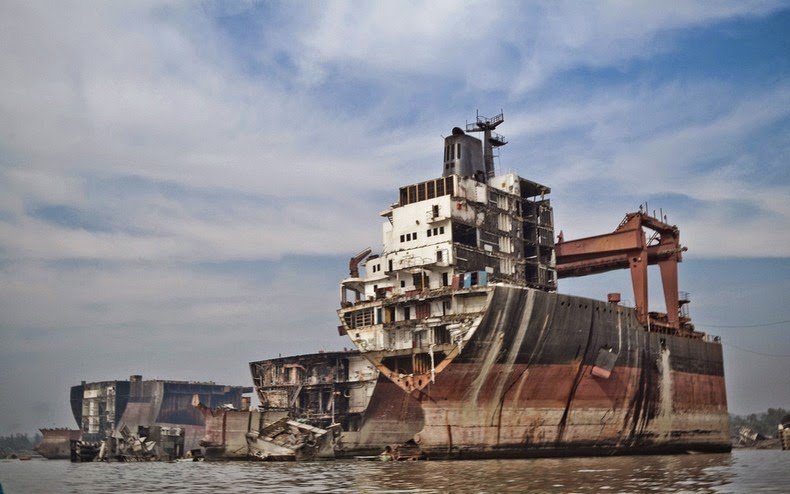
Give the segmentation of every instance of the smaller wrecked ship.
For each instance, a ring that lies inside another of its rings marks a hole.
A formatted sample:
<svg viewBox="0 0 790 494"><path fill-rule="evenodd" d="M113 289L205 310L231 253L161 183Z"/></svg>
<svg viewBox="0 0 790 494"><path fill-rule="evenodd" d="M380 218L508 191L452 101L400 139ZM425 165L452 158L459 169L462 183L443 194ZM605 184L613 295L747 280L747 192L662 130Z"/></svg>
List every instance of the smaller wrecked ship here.
<svg viewBox="0 0 790 494"><path fill-rule="evenodd" d="M210 382L176 381L170 380L145 380L139 375L133 375L127 380L84 382L71 388L70 398L73 415L80 429L76 432L68 431L53 435L46 448L61 453L64 439L71 441L69 448L72 461L87 461L116 459L120 461L132 461L181 457L189 451L199 449L199 443L205 432L205 421L203 415L191 405L196 394L202 402L214 407L240 408L242 404L242 394L253 392L251 387L221 385Z"/></svg>
<svg viewBox="0 0 790 494"><path fill-rule="evenodd" d="M436 458L467 458L730 450L721 343L717 339L696 331L687 314L688 298L679 292L677 270L683 254L678 227L642 210L627 214L611 233L574 240L555 240L550 188L512 173L496 175L493 152L507 141L493 130L504 121L502 113L491 118L480 117L445 138L442 176L399 188L398 201L383 212L383 251L375 255L367 248L350 260L349 277L341 283L340 334L346 334L380 374L363 421L363 442L381 447L394 442L416 444L424 456ZM617 269L630 270L636 306L623 306L617 293L601 301L557 292L559 278L594 274ZM650 312L648 302L647 265L659 265L666 313ZM482 133L482 140L469 134Z"/></svg>
<svg viewBox="0 0 790 494"><path fill-rule="evenodd" d="M69 459L71 456L70 444L77 441L81 438L82 431L78 429L58 428L42 428L40 431L42 435L42 441L34 448L36 452L45 458L50 459Z"/></svg>
<svg viewBox="0 0 790 494"><path fill-rule="evenodd" d="M206 460L295 460L352 456L360 454L377 454L384 448L383 443L367 440L363 426L368 420L371 411L368 406L377 384L378 372L368 360L355 351L337 351L291 356L251 362L250 369L256 393L260 404L257 410L214 408L196 401L195 405L205 416L205 434L200 444L204 447Z"/></svg>

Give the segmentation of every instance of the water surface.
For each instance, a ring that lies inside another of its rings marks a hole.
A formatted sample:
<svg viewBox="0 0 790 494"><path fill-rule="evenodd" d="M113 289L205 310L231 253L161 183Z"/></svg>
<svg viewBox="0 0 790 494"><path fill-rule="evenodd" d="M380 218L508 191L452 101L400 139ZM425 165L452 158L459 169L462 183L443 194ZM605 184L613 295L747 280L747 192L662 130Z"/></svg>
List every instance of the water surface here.
<svg viewBox="0 0 790 494"><path fill-rule="evenodd" d="M165 492L179 493L255 492L266 493L291 492L341 493L351 492L374 493L424 493L573 492L679 492L714 493L790 492L790 451L768 450L737 450L730 454L707 454L672 456L651 456L502 460L400 462L355 461L351 460L303 463L99 463L73 464L64 460L0 460L0 481L5 493L128 493Z"/></svg>

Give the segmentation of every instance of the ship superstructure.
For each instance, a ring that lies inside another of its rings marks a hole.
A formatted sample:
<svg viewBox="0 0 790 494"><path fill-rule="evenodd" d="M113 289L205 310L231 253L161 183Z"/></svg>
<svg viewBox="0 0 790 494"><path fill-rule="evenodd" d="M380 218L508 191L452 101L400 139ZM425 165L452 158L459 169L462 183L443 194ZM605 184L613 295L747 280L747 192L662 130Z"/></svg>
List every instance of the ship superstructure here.
<svg viewBox="0 0 790 494"><path fill-rule="evenodd" d="M347 334L364 356L405 393L403 407L410 407L410 419L397 422L405 440L413 439L429 457L490 457L530 455L728 449L727 413L720 343L693 329L677 286L677 267L682 251L678 228L642 211L629 213L613 233L569 241L555 240L550 188L512 173L495 175L493 151L507 141L493 130L504 121L502 113L492 118L479 117L464 130L457 127L445 138L442 176L400 188L397 202L383 212L383 250L379 255L366 248L349 261L349 277L341 282L340 334ZM603 302L557 293L557 277L593 274L613 269L630 269L636 307L623 307L616 293ZM647 300L647 265L660 265L667 313L649 312ZM483 140L473 137L469 132L482 132Z"/></svg>
<svg viewBox="0 0 790 494"><path fill-rule="evenodd" d="M513 173L494 177L492 149L506 142L502 136L491 132L504 119L501 113L493 118L478 117L476 122L466 126L469 131L484 130L489 145L456 127L445 140L443 175L439 178L401 187L398 202L379 214L388 220L383 225L383 253L371 256L368 248L350 261L350 277L341 284L341 332L346 332L360 349L373 359L379 369L408 391L424 386L464 345L481 319L487 300L490 284L499 282L548 290L556 289L553 217L548 187L525 179ZM364 276L359 276L358 265L364 257Z"/></svg>

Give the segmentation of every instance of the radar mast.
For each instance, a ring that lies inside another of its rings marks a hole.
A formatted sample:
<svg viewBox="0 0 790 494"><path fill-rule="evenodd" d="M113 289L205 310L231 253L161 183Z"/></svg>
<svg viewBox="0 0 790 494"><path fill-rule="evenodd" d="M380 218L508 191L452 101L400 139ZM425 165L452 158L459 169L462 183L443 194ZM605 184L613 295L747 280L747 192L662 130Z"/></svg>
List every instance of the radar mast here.
<svg viewBox="0 0 790 494"><path fill-rule="evenodd" d="M479 110L476 110L476 122L466 124L466 132L484 132L484 164L486 172L486 178L489 179L495 176L494 163L494 149L506 145L507 141L504 136L498 134L493 131L497 126L504 122L503 111L491 118L484 117L479 114Z"/></svg>

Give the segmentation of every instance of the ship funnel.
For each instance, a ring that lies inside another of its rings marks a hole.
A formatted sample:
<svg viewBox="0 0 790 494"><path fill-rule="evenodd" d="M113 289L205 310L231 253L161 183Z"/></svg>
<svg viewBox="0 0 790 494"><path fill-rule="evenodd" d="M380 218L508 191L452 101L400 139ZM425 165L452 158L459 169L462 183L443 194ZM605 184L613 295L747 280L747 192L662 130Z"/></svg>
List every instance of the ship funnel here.
<svg viewBox="0 0 790 494"><path fill-rule="evenodd" d="M460 127L454 127L452 131L451 135L445 138L444 163L443 177L454 175L472 177L484 183L486 179L486 170L483 158L483 154L482 141L465 133Z"/></svg>

